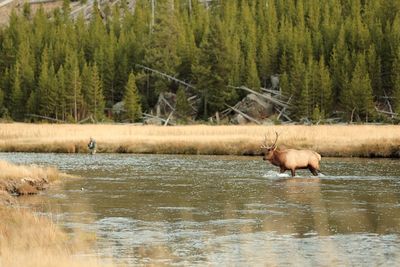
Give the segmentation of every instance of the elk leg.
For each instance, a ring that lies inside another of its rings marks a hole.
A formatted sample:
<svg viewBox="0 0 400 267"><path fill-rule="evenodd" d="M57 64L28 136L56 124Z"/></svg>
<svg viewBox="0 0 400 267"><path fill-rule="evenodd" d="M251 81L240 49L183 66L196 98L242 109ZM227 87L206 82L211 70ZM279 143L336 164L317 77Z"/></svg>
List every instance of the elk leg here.
<svg viewBox="0 0 400 267"><path fill-rule="evenodd" d="M318 171L314 168L310 166L309 169L311 173L315 176L319 175L318 174Z"/></svg>
<svg viewBox="0 0 400 267"><path fill-rule="evenodd" d="M291 174L293 178L295 175L295 169L291 169Z"/></svg>

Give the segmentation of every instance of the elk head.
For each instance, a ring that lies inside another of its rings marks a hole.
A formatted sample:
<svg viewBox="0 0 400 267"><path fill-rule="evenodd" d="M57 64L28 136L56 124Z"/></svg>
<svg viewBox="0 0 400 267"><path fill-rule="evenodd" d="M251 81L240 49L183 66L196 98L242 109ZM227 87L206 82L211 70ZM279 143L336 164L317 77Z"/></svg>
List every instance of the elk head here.
<svg viewBox="0 0 400 267"><path fill-rule="evenodd" d="M264 144L261 145L261 147L263 155L263 160L271 160L275 151L277 147L276 145L279 135L277 132L275 132L276 136L276 138L273 144L270 147L267 143L267 136L265 136L265 139Z"/></svg>

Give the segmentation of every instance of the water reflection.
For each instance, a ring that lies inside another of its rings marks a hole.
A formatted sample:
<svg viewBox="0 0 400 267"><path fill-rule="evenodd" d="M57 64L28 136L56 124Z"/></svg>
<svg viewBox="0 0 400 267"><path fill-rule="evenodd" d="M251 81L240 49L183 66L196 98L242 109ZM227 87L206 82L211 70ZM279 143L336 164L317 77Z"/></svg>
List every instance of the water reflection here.
<svg viewBox="0 0 400 267"><path fill-rule="evenodd" d="M43 195L22 200L45 214L50 214L54 220L73 234L79 229L97 235L97 241L94 253L130 264L227 265L389 265L398 262L400 250L400 163L394 160L346 159L322 159L323 176L313 177L306 171L298 173L299 177L292 178L287 174L278 174L276 168L263 162L260 158L236 157L149 155L104 155L30 154L0 154L0 158L19 163L34 163L58 166L61 170L83 177L52 188Z"/></svg>

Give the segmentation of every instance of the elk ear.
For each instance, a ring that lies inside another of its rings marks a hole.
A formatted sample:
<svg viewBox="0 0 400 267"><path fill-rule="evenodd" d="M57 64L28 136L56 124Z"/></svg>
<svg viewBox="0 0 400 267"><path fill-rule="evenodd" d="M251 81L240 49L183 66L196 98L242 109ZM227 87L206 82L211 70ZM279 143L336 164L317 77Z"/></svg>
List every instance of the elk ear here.
<svg viewBox="0 0 400 267"><path fill-rule="evenodd" d="M277 146L275 144L272 149L274 152L277 148Z"/></svg>

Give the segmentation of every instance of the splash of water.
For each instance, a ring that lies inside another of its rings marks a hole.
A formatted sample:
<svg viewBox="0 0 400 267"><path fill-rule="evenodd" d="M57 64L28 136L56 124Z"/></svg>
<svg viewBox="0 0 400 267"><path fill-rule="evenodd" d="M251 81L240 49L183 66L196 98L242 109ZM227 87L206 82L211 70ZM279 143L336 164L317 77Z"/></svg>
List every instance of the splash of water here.
<svg viewBox="0 0 400 267"><path fill-rule="evenodd" d="M291 177L291 176L290 172L281 173L276 171L270 170L265 174L264 173L263 178L287 178ZM328 177L322 173L319 173L318 176L314 176L317 178L321 178ZM296 174L297 175L293 178L307 178L311 176L304 176Z"/></svg>
<svg viewBox="0 0 400 267"><path fill-rule="evenodd" d="M271 170L269 171L265 174L264 173L263 178L278 178L289 177L291 176L287 173L281 173L274 171Z"/></svg>

